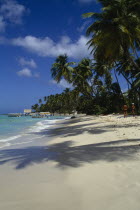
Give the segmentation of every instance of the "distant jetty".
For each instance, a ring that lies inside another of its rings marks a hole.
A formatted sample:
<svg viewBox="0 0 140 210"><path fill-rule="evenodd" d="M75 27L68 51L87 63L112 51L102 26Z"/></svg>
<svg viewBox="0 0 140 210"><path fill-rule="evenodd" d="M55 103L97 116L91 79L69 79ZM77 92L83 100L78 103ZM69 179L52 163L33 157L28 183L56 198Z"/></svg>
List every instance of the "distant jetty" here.
<svg viewBox="0 0 140 210"><path fill-rule="evenodd" d="M20 117L22 115L19 113L10 113L9 112L8 117Z"/></svg>

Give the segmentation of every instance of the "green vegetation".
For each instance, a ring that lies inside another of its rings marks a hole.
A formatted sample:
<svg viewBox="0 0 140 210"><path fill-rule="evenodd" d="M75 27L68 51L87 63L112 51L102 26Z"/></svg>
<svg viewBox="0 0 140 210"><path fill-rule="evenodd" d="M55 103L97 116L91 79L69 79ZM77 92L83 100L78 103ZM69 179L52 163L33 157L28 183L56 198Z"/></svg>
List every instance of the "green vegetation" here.
<svg viewBox="0 0 140 210"><path fill-rule="evenodd" d="M89 12L83 15L84 18L92 18L93 22L87 29L87 36L91 36L88 45L94 59L84 58L78 63L70 62L69 63L67 55L61 55L57 57L55 62L52 66L51 72L52 74L52 78L58 83L63 79L64 79L73 86L72 90L68 89L64 90L61 94L52 95L44 98L44 105L41 99L39 101L40 105L36 104L31 108L37 111L48 111L52 113L56 112L60 113L71 113L76 110L81 113L94 114L98 114L117 113L122 111L123 104L127 104L130 108L133 101L136 106L137 112L140 112L140 58L139 54L140 46L140 2L137 0L97 0L102 4L102 9L100 13ZM119 82L119 75L122 75L128 85L128 89L126 92L122 92L120 83ZM115 77L116 82L111 78Z"/></svg>

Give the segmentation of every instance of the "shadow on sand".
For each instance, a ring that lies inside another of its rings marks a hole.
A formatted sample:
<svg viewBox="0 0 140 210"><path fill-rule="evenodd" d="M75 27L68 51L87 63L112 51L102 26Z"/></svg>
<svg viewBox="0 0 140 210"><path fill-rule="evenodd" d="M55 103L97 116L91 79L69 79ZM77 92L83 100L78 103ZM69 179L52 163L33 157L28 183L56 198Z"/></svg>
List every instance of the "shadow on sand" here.
<svg viewBox="0 0 140 210"><path fill-rule="evenodd" d="M14 165L15 169L23 169L28 166L30 166L36 163L40 163L48 161L54 161L57 163L57 167L63 167L61 168L70 167L79 167L83 164L89 162L87 163L98 161L107 161L109 162L122 160L131 160L136 158L136 153L140 152L140 147L138 143L140 142L140 138L135 140L120 140L111 142L107 142L95 144L86 145L78 146L74 146L72 141L56 144L47 147L45 146L38 146L30 147L15 149L10 149L0 150L0 165L6 164L6 163L10 162ZM134 143L131 146L125 145L127 143Z"/></svg>
<svg viewBox="0 0 140 210"><path fill-rule="evenodd" d="M62 138L75 136L80 135L86 132L89 134L99 134L109 132L113 132L118 128L124 128L135 127L139 127L139 124L137 123L125 124L125 123L120 125L118 122L118 124L115 122L110 125L104 123L104 119L102 122L96 122L98 121L92 122L94 121L90 122L90 120L95 120L99 117L95 117L91 116L93 117L81 118L69 120L66 120L57 124L57 125L55 128L51 127L48 129L41 130L40 132L33 132L30 134L41 135L45 135L48 137L58 137L60 136ZM81 122L83 123L81 124L74 125L78 122L78 123ZM84 123L87 119L88 123Z"/></svg>
<svg viewBox="0 0 140 210"><path fill-rule="evenodd" d="M87 123L89 124L76 125L72 125L69 127L70 126L59 127L46 129L42 130L39 132L32 132L31 134L39 135L43 136L41 135L46 135L48 137L57 137L61 136L62 138L67 137L80 135L85 132L89 133L90 134L100 134L105 132L112 131L112 128L114 128L113 126L111 129L111 127L106 129L105 127L99 127L98 124L99 123ZM98 127L94 127L92 126L97 125ZM89 127L90 126L92 127Z"/></svg>

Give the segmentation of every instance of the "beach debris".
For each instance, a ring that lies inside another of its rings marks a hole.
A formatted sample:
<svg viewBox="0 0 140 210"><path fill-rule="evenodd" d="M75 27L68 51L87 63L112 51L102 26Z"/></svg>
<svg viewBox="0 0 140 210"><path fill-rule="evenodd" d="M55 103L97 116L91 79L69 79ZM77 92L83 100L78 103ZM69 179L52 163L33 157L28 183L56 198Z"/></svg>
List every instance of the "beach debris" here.
<svg viewBox="0 0 140 210"><path fill-rule="evenodd" d="M75 119L77 117L73 116L72 115L71 119Z"/></svg>

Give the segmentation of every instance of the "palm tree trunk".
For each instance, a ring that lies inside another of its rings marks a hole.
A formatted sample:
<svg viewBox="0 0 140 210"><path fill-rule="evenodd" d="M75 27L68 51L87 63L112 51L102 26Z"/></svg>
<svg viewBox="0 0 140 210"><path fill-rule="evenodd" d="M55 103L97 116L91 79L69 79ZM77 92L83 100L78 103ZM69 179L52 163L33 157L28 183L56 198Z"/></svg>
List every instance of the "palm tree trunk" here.
<svg viewBox="0 0 140 210"><path fill-rule="evenodd" d="M119 86L120 86L119 81L117 75L116 70L114 68L114 72L116 80ZM121 92L121 96L122 96L124 102L124 97L121 87L120 87Z"/></svg>
<svg viewBox="0 0 140 210"><path fill-rule="evenodd" d="M132 84L129 80L122 71L121 73L122 75L125 79L130 85L132 88Z"/></svg>
<svg viewBox="0 0 140 210"><path fill-rule="evenodd" d="M139 71L140 69L136 62L130 57L130 61L135 68Z"/></svg>

